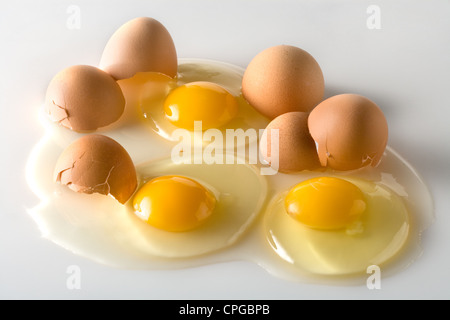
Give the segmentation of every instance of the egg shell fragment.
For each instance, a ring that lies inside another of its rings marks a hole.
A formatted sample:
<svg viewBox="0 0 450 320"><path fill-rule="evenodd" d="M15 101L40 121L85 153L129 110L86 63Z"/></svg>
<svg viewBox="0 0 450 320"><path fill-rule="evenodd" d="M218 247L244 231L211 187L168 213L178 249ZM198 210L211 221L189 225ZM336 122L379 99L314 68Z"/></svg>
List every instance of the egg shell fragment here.
<svg viewBox="0 0 450 320"><path fill-rule="evenodd" d="M304 112L288 112L277 117L270 122L263 133L260 143L260 147L261 153L265 160L270 162L273 156L271 148L276 141L272 142L271 137L271 130L275 129L278 130L278 152L279 166L278 171L286 173L293 172L297 172L305 170L313 170L319 168L320 164L316 149L315 143L310 134L308 128L308 114Z"/></svg>
<svg viewBox="0 0 450 320"><path fill-rule="evenodd" d="M310 114L308 120L308 125L311 135L316 142L318 147L318 154L322 166L327 166L333 169L345 171L358 169L367 165L376 166L379 162L386 148L388 137L388 126L387 121L381 109L374 102L363 96L355 94L341 94L329 98L320 103Z"/></svg>
<svg viewBox="0 0 450 320"><path fill-rule="evenodd" d="M56 164L54 172L54 180L68 187L76 192L91 194L96 193L113 196L118 201L123 204L131 197L137 187L137 176L135 167L132 160L126 150L117 142L109 137L97 134L90 134L80 138L68 146L59 157Z"/></svg>
<svg viewBox="0 0 450 320"><path fill-rule="evenodd" d="M323 99L324 91L324 79L322 71L318 63L313 56L304 50L297 47L286 45L279 45L264 50L255 56L248 65L245 71L242 82L242 92L245 99L258 111L270 119L273 119L281 114L294 111L309 112Z"/></svg>
<svg viewBox="0 0 450 320"><path fill-rule="evenodd" d="M165 74L173 78L177 75L177 54L173 40L167 29L158 21L152 18L146 17L138 17L122 25L111 37L104 48L100 63L100 68L111 74L114 78L118 80L130 78L139 72L157 72Z"/></svg>
<svg viewBox="0 0 450 320"><path fill-rule="evenodd" d="M125 99L120 87L117 83L110 75L95 67L86 65L76 65L67 68L58 73L51 81L47 89L45 107L48 114L51 120L74 131L81 132L91 132L113 123L119 119L124 112L125 104Z"/></svg>

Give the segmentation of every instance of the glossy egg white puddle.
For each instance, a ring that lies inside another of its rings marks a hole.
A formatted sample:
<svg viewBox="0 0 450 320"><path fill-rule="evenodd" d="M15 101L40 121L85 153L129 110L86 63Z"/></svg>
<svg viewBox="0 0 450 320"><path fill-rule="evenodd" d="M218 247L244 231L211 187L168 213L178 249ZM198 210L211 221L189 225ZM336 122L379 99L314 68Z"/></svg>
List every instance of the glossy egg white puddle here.
<svg viewBox="0 0 450 320"><path fill-rule="evenodd" d="M430 193L418 174L401 156L388 147L378 167L362 169L350 172L305 172L294 174L261 175L261 164L239 164L236 157L233 164L175 164L170 159L171 150L177 142L167 138L173 129L160 116L156 101L149 114L148 97L143 98L142 88L137 89L132 82L120 81L127 100L126 112L118 122L97 132L111 137L125 147L135 164L140 181L156 176L178 174L195 179L213 191L218 199L219 206L213 218L197 230L191 232L171 233L153 228L134 214L130 203L122 205L112 198L99 195L78 194L52 181L53 171L57 159L66 146L82 135L49 122L42 112L40 119L47 133L34 148L27 163L27 179L31 188L42 202L28 211L44 237L76 254L110 266L134 269L177 269L227 261L252 261L276 276L293 281L346 284L361 283L368 277L364 269L375 263L383 270L383 276L392 275L405 268L421 255L420 235L433 221L433 203ZM381 235L359 242L357 237L349 238L342 234L328 234L312 232L301 225L296 232L295 221L285 215L280 205L281 197L292 187L303 180L324 175L339 176L352 181L366 191L378 189L379 199L374 196L373 215L380 209L380 217L386 214L386 208L393 208L397 216L392 221L388 234L378 228L379 222L371 223L367 231L373 234L379 231ZM179 81L168 86L167 92L174 86L191 81L206 80L226 86L234 95L239 96L243 69L220 62L195 60L180 60ZM239 116L226 128L264 128L268 121L251 109L242 106ZM355 244L361 254L352 257L357 250L343 250L344 261L336 253L336 239L342 239L342 247L349 243ZM369 248L374 248L371 258L359 259ZM351 259L352 263L344 264L345 259ZM298 241L302 245L296 246L292 241Z"/></svg>
<svg viewBox="0 0 450 320"><path fill-rule="evenodd" d="M285 211L284 203L285 191L268 207L265 219L266 237L273 248L282 259L309 272L326 275L341 275L357 273L366 270L368 265L374 265L381 266L402 249L408 238L410 228L408 211L403 201L396 193L385 187L365 180L352 178L343 178L357 186L364 193L367 203L367 207L361 220L349 229L329 230L319 230L308 227L292 219Z"/></svg>

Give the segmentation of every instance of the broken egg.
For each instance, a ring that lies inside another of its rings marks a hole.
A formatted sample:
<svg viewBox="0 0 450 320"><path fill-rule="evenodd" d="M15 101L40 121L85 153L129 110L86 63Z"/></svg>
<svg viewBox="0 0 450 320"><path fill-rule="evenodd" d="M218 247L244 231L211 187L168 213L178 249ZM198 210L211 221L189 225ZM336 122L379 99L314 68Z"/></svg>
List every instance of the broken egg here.
<svg viewBox="0 0 450 320"><path fill-rule="evenodd" d="M264 204L267 193L267 182L254 166L246 164L238 164L237 158L234 164L175 164L170 157L158 160L139 163L136 167L140 183L136 193L125 206L127 212L122 216L117 216L117 233L122 235L122 246L126 246L133 252L150 261L157 257L160 262L162 258L189 258L202 256L207 259L206 253L211 253L226 248L240 240L253 224ZM230 179L233 175L240 179ZM171 266L166 262L165 267Z"/></svg>
<svg viewBox="0 0 450 320"><path fill-rule="evenodd" d="M110 75L95 67L86 65L76 65L67 68L58 73L51 81L46 92L46 110L51 120L77 132L86 132L93 131L113 123L119 119L124 112L125 104L125 99L120 87Z"/></svg>
<svg viewBox="0 0 450 320"><path fill-rule="evenodd" d="M242 93L245 99L257 110L268 118L272 119L284 113L294 111L309 112L323 99L324 91L324 79L322 71L318 63L311 54L302 49L293 46L283 45L279 45L266 49L255 56L248 65L245 71L242 82Z"/></svg>
<svg viewBox="0 0 450 320"><path fill-rule="evenodd" d="M394 190L380 183L361 178L347 177L319 176L302 182L278 195L268 207L265 219L266 237L272 248L281 259L294 268L318 275L335 275L364 274L370 265L385 266L393 261L404 248L407 241L412 235L411 216L406 203Z"/></svg>
<svg viewBox="0 0 450 320"><path fill-rule="evenodd" d="M126 151L107 139L88 135L78 140L61 155L61 151L79 135L59 126L52 127L34 149L27 166L27 180L42 202L29 212L44 237L79 255L101 263L122 268L150 270L176 269L235 261L246 261L255 263L274 275L293 281L331 283L365 283L367 276L363 269L369 264L381 263L384 277L406 267L422 252L420 241L422 232L432 221L432 200L425 185L409 164L388 147L376 169L370 166L351 172L352 177L341 176L356 186L364 193L365 207L358 197L349 211L351 217L355 209L357 219L339 230L328 218L326 209L335 205L346 188L339 188L338 193L320 186L318 201L309 196L313 186L304 192L292 187L318 176L339 176L344 173L327 169L264 175L265 164L250 164L250 151L237 158L231 149L217 148L226 164L203 156L213 153L193 151L191 162L176 162L169 155L174 147L173 140L161 139L154 133L169 132L162 102L170 90L194 81L210 81L225 87L240 102L244 100L240 94L243 69L225 63L192 59L180 62L176 79L169 79L161 73L143 74L117 82L130 90L123 90L128 106L135 107L126 126L109 126L102 132L118 141L126 149L133 161L128 158ZM305 113L298 111L298 115L273 126L282 132L292 130L287 136L296 142L294 135L305 141L298 147L316 153L314 163L320 165L314 141L307 130ZM248 104L248 109L239 105L238 115L226 125L222 139L227 129L262 129L268 126L269 121ZM148 190L144 186L155 178L160 180L169 175L195 180L200 196L191 200L190 191L171 186ZM154 198L165 206L178 201L181 211L181 219L166 221L165 209L158 210L158 216L149 223L149 217L155 210L147 210ZM177 223L197 212L183 205L186 199L199 206L202 219L200 224L181 223L190 230L179 230ZM289 204L298 204L303 199L310 201L310 210L297 212L295 207L290 207L291 217L286 210L286 196L290 190L293 197L288 199ZM304 215L324 208L318 225ZM112 181L120 181L123 197L119 196ZM252 151L258 140L256 136L246 146ZM155 127L149 130L148 120L154 121ZM216 200L214 207L210 206L212 194ZM126 164L118 175L118 164ZM60 184L51 179L56 164L55 178ZM115 199L104 196L108 191ZM140 110L146 117L140 121ZM65 140L59 138L68 133ZM331 230L320 230L331 226Z"/></svg>
<svg viewBox="0 0 450 320"><path fill-rule="evenodd" d="M270 122L264 131L260 143L260 150L262 155L267 162L272 162L272 158L278 153L278 170L285 173L294 172L298 172L304 170L313 170L319 168L320 164L316 149L315 143L310 134L308 128L308 114L304 112L288 112L277 117ZM272 134L273 130L277 130L278 140L272 141ZM272 146L276 148L275 142L278 144L278 150L271 150Z"/></svg>
<svg viewBox="0 0 450 320"><path fill-rule="evenodd" d="M177 73L177 54L173 40L167 29L158 21L152 18L146 17L138 17L122 25L111 37L104 48L99 67L113 76L117 80L130 78L139 72L157 72L162 73L171 77L175 77Z"/></svg>
<svg viewBox="0 0 450 320"><path fill-rule="evenodd" d="M97 134L93 134L83 136L68 146L59 157L56 164L54 172L54 179L64 185L77 192L90 194L95 193L99 193L105 195L110 195L123 204L131 197L137 187L137 177L134 164L126 150L117 142L109 137Z"/></svg>
<svg viewBox="0 0 450 320"><path fill-rule="evenodd" d="M388 127L386 119L381 109L374 102L363 96L355 94L341 94L328 98L315 107L311 112L308 119L308 126L312 137L317 144L318 153L321 164L337 170L354 170L368 165L375 166L379 163L387 144L388 136Z"/></svg>

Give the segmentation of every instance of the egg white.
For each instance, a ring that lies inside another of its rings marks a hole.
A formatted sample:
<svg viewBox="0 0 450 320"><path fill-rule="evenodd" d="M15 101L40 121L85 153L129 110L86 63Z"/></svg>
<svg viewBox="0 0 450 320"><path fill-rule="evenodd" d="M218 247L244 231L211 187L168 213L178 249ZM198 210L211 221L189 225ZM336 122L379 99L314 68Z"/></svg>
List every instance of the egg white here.
<svg viewBox="0 0 450 320"><path fill-rule="evenodd" d="M388 147L379 165L375 168L365 168L351 172L303 172L296 174L278 174L260 177L260 164L176 165L167 160L175 143L156 133L140 108L139 92L125 81L121 85L127 100L126 110L119 122L98 131L114 139L126 148L136 166L139 176L166 174L181 174L196 178L218 192L226 208L217 220L211 220L211 230L207 225L189 240L183 235L172 236L155 230L130 212L130 205L122 205L110 197L74 193L66 187L55 184L52 179L54 166L58 157L67 145L82 135L49 122L42 112L40 118L46 133L32 151L27 163L26 173L29 186L39 198L40 204L28 210L44 237L77 254L105 264L125 268L164 269L203 265L221 261L247 260L258 264L275 276L295 281L323 281L314 277L304 268L294 267L280 257L266 239L265 209L267 204L290 187L306 179L324 174L345 175L368 180L390 189L404 202L409 214L409 238L388 269L394 272L405 267L421 254L420 235L433 221L433 203L428 189L418 173L398 154ZM242 69L219 62L196 60L180 61L180 81L207 80L224 84L235 94L239 94ZM257 128L265 127L265 119L259 118L255 123L247 122ZM249 110L249 119L254 111ZM242 127L238 122L235 127ZM331 281L327 276L326 283Z"/></svg>
<svg viewBox="0 0 450 320"><path fill-rule="evenodd" d="M283 260L311 273L329 275L336 275L364 273L370 265L382 266L399 252L404 246L409 236L409 214L403 200L395 193L388 188L363 179L345 177L344 179L353 183L363 192L366 200L366 209L359 221L347 229L331 230L321 230L309 228L291 217L287 214L284 205L284 198L287 192L282 192L268 208L265 217L266 236L272 247Z"/></svg>
<svg viewBox="0 0 450 320"><path fill-rule="evenodd" d="M215 251L229 246L237 241L260 212L264 203L267 192L266 181L253 166L234 164L227 165L213 164L200 164L196 165L184 164L174 164L170 158L159 161L152 161L138 165L137 170L143 180L165 175L179 175L194 179L212 192L215 196L217 201L214 210L209 218L201 226L190 231L182 232L169 232L155 228L133 217L133 209L129 202L128 214L123 216L133 225L128 229L135 230L134 239L129 242L139 247L142 252L161 257L190 257ZM242 180L246 181L246 184L242 184ZM177 201L176 197L170 201Z"/></svg>

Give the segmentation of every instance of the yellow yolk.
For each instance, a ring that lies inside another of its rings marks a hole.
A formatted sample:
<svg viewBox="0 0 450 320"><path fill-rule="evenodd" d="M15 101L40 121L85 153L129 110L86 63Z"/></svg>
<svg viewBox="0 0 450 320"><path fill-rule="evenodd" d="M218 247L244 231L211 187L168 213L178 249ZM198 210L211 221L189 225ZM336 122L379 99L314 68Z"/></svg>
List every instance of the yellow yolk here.
<svg viewBox="0 0 450 320"><path fill-rule="evenodd" d="M348 226L358 218L366 210L366 204L363 193L357 186L345 180L332 177L320 177L307 180L297 185L290 190L285 199L285 207L288 214L295 219L308 226L313 228L330 230L344 228Z"/></svg>
<svg viewBox="0 0 450 320"><path fill-rule="evenodd" d="M222 87L214 83L202 81L198 81L183 85L173 90L167 97L164 104L164 112L167 119L177 127L190 130L194 130L194 121L201 121L203 130L214 128L218 128L224 125L234 118L238 112L238 103L235 97Z"/></svg>
<svg viewBox="0 0 450 320"><path fill-rule="evenodd" d="M138 190L133 199L133 205L136 215L147 221L147 223L157 228L168 231L177 232L187 231L199 227L211 215L214 209L216 202L214 195L202 185L196 181L187 177L171 175L158 177L151 180L146 183Z"/></svg>

